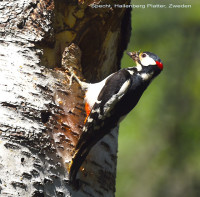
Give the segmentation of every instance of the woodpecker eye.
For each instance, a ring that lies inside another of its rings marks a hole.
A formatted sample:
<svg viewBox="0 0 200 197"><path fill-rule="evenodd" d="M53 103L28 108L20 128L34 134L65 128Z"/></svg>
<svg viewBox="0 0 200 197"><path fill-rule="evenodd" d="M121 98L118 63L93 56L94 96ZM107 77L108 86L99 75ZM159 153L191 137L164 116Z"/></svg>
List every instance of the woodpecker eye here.
<svg viewBox="0 0 200 197"><path fill-rule="evenodd" d="M144 54L143 52L142 57L145 58L146 56L145 52Z"/></svg>

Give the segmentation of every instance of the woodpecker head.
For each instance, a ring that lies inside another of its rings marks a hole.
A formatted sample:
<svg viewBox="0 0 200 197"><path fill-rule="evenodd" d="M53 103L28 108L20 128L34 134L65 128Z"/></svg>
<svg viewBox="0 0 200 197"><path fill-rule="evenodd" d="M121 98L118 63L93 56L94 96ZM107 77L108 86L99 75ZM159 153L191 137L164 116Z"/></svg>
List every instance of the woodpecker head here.
<svg viewBox="0 0 200 197"><path fill-rule="evenodd" d="M163 64L161 60L158 56L153 53L149 52L128 52L127 54L135 61L137 65L139 65L143 67L147 67L152 66L161 71L163 70Z"/></svg>

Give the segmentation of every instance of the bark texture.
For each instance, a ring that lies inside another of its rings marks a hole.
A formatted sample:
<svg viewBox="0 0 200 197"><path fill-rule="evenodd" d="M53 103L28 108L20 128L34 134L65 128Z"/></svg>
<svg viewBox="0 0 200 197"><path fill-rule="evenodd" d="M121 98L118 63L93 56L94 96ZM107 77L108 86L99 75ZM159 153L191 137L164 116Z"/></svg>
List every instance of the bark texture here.
<svg viewBox="0 0 200 197"><path fill-rule="evenodd" d="M69 86L69 74L65 68L73 68L81 78L85 78L89 82L98 81L115 71L119 69L122 54L128 42L130 33L130 9L93 9L92 4L113 4L113 1L80 1L77 5L76 1L54 0L26 0L6 1L0 2L0 100L0 196L29 196L33 197L42 196L114 196L115 188L117 144L117 128L95 146L90 153L77 176L81 181L80 187L76 190L68 183L68 168L73 154L73 150L81 133L85 117L84 102L84 93L77 83L73 82L72 86ZM128 3L125 0L119 3Z"/></svg>

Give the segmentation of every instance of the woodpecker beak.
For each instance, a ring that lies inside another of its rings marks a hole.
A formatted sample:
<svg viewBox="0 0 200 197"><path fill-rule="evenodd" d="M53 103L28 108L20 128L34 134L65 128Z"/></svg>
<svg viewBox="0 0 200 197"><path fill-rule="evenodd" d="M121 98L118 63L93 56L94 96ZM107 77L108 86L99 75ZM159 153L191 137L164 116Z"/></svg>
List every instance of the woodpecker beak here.
<svg viewBox="0 0 200 197"><path fill-rule="evenodd" d="M136 62L138 62L139 58L139 53L137 52L127 52L127 56L128 55Z"/></svg>

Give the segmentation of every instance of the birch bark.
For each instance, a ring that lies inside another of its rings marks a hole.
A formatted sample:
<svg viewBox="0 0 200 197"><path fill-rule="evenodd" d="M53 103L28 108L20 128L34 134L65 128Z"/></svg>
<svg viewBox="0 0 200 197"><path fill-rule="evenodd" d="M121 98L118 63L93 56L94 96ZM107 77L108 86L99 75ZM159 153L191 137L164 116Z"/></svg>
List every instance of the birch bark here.
<svg viewBox="0 0 200 197"><path fill-rule="evenodd" d="M48 196L114 196L117 158L117 129L113 131L94 147L84 163L82 169L77 175L81 182L80 188L76 189L68 183L68 167L73 155L73 150L81 133L85 116L84 105L84 93L76 82L69 86L69 75L65 71L65 67L76 67L79 71L79 75L89 82L99 81L109 74L119 69L122 54L126 47L130 36L130 9L95 9L91 6L98 3L107 4L112 4L112 1L80 1L77 5L77 1L51 0L22 0L12 1L6 0L0 2L0 120L0 193L2 197L31 196L31 197ZM125 0L120 3L128 3Z"/></svg>

